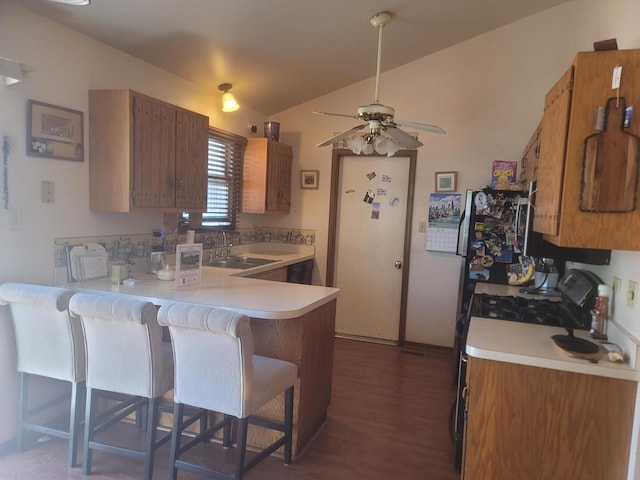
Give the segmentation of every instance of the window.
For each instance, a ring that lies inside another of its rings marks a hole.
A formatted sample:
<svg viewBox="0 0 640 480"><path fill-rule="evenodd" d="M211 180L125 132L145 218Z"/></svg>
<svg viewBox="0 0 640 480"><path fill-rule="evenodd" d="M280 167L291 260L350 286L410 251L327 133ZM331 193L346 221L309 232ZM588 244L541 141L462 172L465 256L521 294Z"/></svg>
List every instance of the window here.
<svg viewBox="0 0 640 480"><path fill-rule="evenodd" d="M239 210L241 200L242 172L243 157L247 142L246 138L218 129L210 127L208 138L208 181L207 212L202 215L202 228L211 227L229 229L235 229L237 214Z"/></svg>

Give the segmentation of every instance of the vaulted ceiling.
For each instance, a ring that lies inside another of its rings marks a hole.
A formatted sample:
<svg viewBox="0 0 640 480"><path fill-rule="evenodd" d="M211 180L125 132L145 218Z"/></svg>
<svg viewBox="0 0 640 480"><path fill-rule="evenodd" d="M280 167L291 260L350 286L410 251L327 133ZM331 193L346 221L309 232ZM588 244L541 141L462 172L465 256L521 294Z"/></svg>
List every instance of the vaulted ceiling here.
<svg viewBox="0 0 640 480"><path fill-rule="evenodd" d="M377 40L377 32L368 20L379 11L391 11L395 17L383 30L382 71L395 68L522 18L563 3L568 0L296 0L93 0L89 6L79 7L64 6L44 0L8 0L215 92L221 83L230 82L237 100L265 114L270 115L375 75Z"/></svg>

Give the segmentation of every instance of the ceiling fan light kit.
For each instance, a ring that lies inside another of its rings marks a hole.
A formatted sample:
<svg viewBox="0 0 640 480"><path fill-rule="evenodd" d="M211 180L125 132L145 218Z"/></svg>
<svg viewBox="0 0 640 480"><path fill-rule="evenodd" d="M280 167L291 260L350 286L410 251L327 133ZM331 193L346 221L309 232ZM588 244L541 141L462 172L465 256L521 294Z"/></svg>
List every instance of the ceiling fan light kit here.
<svg viewBox="0 0 640 480"><path fill-rule="evenodd" d="M384 11L373 16L370 20L371 25L378 29L377 67L375 81L375 95L373 103L359 107L356 115L350 115L321 112L312 112L316 114L339 116L357 119L366 122L332 137L317 145L318 147L331 145L338 141L345 140L352 151L357 154L371 154L374 150L378 153L392 156L400 149L413 149L421 147L422 143L399 128L404 125L434 133L445 134L444 130L438 126L412 122L394 121L395 113L394 108L379 103L379 89L381 65L382 35L383 28L392 18L392 13ZM364 134L352 135L369 125L369 132Z"/></svg>

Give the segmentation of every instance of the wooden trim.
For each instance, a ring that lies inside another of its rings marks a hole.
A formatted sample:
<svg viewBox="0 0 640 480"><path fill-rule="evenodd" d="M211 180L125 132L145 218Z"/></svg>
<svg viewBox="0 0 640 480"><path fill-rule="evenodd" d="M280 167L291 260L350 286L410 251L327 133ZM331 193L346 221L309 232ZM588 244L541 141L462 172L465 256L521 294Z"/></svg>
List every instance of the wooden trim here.
<svg viewBox="0 0 640 480"><path fill-rule="evenodd" d="M409 280L412 222L415 191L415 182L417 163L417 150L399 150L394 157L408 157L410 161L409 166L409 172L403 258L399 327L398 344L402 346L405 342L408 288ZM340 172L340 165L343 157L357 155L348 149L332 149L330 200L327 253L326 276L325 286L334 287L335 278L335 262L337 235L337 222ZM370 157L385 157L386 155L371 154Z"/></svg>

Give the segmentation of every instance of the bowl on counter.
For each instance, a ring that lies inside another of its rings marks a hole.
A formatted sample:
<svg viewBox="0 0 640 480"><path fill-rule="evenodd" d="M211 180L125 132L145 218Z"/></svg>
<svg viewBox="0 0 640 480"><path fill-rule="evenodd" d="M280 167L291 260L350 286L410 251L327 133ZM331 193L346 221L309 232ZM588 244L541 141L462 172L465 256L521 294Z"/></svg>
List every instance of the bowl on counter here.
<svg viewBox="0 0 640 480"><path fill-rule="evenodd" d="M175 269L172 267L167 266L167 267L157 271L156 275L159 280L163 280L168 281L175 280Z"/></svg>

